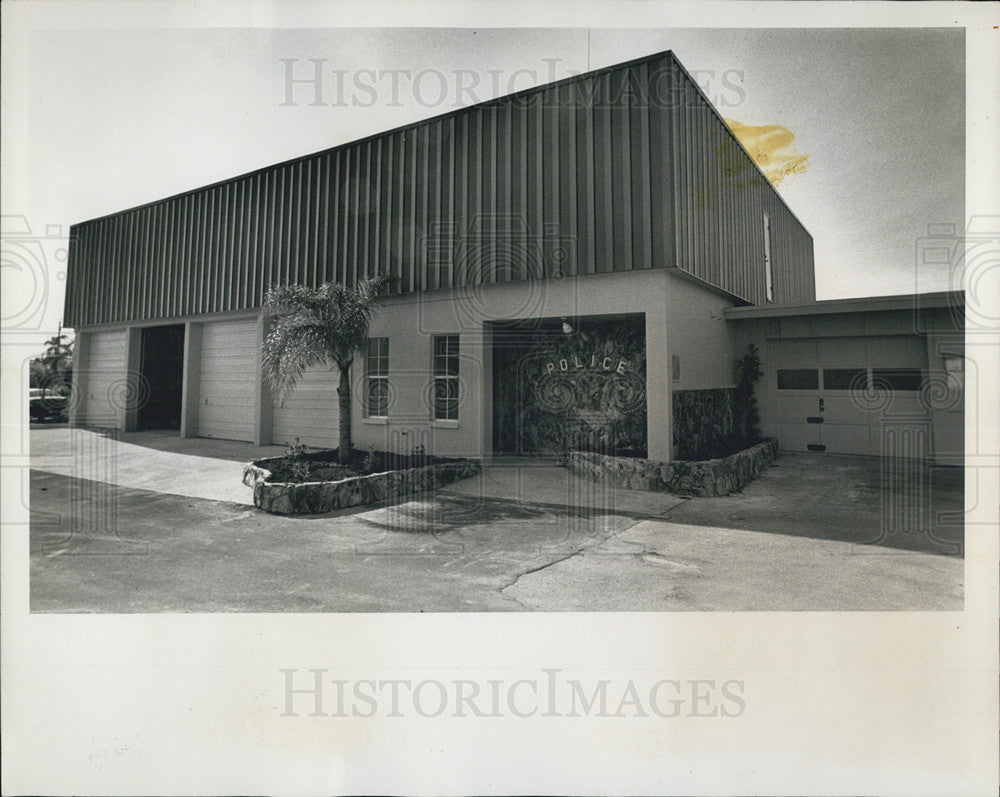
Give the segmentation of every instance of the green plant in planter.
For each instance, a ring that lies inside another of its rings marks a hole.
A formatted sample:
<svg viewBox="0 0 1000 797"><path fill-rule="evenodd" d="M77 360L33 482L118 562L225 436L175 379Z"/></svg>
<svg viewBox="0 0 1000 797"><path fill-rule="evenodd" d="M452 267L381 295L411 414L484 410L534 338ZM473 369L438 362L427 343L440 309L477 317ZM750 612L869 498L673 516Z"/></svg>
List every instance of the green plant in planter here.
<svg viewBox="0 0 1000 797"><path fill-rule="evenodd" d="M738 417L737 428L743 446L750 446L761 440L759 411L755 394L755 385L763 375L760 358L755 345L749 343L745 354L735 361L735 376L736 386L735 390L736 408Z"/></svg>
<svg viewBox="0 0 1000 797"><path fill-rule="evenodd" d="M423 467L427 465L427 459L428 459L425 445L422 442L421 444L412 446L410 453L412 467Z"/></svg>
<svg viewBox="0 0 1000 797"><path fill-rule="evenodd" d="M287 459L291 460L299 457L306 453L307 447L306 445L300 442L300 438L296 437L291 445L289 443L288 450L284 456Z"/></svg>
<svg viewBox="0 0 1000 797"><path fill-rule="evenodd" d="M288 450L283 456L283 463L288 470L291 476L294 481L303 481L309 478L310 472L309 464L299 458L306 452L307 446L301 443L299 438L295 438L292 444L288 445Z"/></svg>
<svg viewBox="0 0 1000 797"><path fill-rule="evenodd" d="M375 473L376 469L378 466L378 458L375 453L374 445L369 445L368 452L363 462L363 467L364 473L369 474Z"/></svg>

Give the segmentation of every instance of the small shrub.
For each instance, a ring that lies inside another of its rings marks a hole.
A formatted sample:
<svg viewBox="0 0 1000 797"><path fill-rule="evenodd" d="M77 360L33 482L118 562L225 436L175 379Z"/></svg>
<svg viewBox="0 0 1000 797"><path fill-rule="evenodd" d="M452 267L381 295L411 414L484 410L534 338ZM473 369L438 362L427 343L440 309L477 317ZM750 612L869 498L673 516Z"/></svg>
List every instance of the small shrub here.
<svg viewBox="0 0 1000 797"><path fill-rule="evenodd" d="M296 437L293 443L288 446L288 450L284 456L287 459L291 459L299 457L306 453L307 447L305 444L300 443L300 438Z"/></svg>
<svg viewBox="0 0 1000 797"><path fill-rule="evenodd" d="M763 375L760 358L755 346L750 343L744 356L736 360L735 367L736 391L736 404L738 416L737 432L744 446L750 446L760 441L761 437L759 412L756 398L754 394L756 384Z"/></svg>
<svg viewBox="0 0 1000 797"><path fill-rule="evenodd" d="M373 445L369 445L368 452L363 461L363 469L366 474L371 474L375 472L378 466L378 459Z"/></svg>
<svg viewBox="0 0 1000 797"><path fill-rule="evenodd" d="M301 443L299 438L295 438L293 443L288 446L288 451L282 456L282 464L286 469L292 480L299 482L308 480L310 473L310 468L309 463L300 459L306 452L307 446Z"/></svg>

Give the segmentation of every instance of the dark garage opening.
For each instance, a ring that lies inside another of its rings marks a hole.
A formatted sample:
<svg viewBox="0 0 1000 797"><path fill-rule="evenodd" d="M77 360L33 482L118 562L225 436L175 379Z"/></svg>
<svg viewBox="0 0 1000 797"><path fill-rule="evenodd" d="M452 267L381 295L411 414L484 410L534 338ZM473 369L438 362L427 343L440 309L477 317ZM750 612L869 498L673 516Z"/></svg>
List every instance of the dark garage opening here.
<svg viewBox="0 0 1000 797"><path fill-rule="evenodd" d="M138 411L138 429L143 430L159 429L176 430L180 429L183 373L184 324L143 328L142 333L141 362L140 369L146 389L139 392L143 399Z"/></svg>

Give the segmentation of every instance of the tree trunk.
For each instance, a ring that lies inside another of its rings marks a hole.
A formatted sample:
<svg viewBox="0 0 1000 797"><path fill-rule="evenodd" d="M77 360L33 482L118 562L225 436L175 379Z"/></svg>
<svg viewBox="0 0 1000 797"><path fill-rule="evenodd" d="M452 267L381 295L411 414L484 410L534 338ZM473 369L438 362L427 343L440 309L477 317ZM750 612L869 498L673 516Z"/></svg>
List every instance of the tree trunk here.
<svg viewBox="0 0 1000 797"><path fill-rule="evenodd" d="M339 402L339 437L338 458L339 464L348 464L352 446L351 427L351 391L349 375L350 369L350 362L345 366L339 366L340 375L339 384L337 390Z"/></svg>

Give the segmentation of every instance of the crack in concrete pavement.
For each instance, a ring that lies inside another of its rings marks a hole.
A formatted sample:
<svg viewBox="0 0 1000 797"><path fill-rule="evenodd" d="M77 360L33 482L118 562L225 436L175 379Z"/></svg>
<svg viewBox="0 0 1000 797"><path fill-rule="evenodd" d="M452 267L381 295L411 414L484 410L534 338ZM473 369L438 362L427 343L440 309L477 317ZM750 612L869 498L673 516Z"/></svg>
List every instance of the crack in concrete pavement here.
<svg viewBox="0 0 1000 797"><path fill-rule="evenodd" d="M602 545L614 538L632 529L637 525L646 520L628 517L629 525L611 533L598 540L583 546L567 554L540 565L529 568L517 574L511 581L500 588L499 592L506 598L513 600L525 608L532 609L513 596L506 594L507 590L513 587L524 577L541 571L566 561ZM627 556L644 556L647 552L643 544L643 550L636 553L620 554Z"/></svg>

